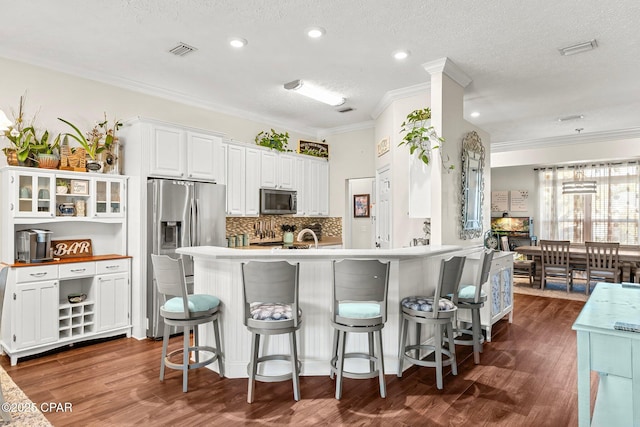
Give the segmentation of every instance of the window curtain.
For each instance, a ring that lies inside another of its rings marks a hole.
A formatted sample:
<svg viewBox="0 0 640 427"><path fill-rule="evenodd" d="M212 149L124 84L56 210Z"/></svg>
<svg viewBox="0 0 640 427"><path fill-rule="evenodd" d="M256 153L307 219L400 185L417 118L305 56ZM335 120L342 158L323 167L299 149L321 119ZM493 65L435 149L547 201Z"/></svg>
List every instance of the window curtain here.
<svg viewBox="0 0 640 427"><path fill-rule="evenodd" d="M634 162L625 163L542 168L537 170L538 184L538 239L569 240L574 243L582 243L586 241L615 242L632 245L639 244L638 234L640 199L640 166ZM563 183L571 181L596 181L596 194L563 194Z"/></svg>

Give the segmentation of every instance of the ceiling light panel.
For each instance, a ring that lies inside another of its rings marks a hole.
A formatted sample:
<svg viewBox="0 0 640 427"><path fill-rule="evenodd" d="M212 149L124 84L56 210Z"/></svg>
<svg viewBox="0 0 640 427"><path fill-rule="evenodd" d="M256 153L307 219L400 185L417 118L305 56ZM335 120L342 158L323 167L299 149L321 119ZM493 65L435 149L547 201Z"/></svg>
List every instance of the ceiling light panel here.
<svg viewBox="0 0 640 427"><path fill-rule="evenodd" d="M338 106L345 103L346 99L340 95L336 94L325 89L305 82L301 80L295 80L285 84L283 88L294 91L302 95L332 106Z"/></svg>
<svg viewBox="0 0 640 427"><path fill-rule="evenodd" d="M561 48L558 49L561 55L566 56L572 55L576 54L595 49L598 45L596 40L592 38L592 40Z"/></svg>

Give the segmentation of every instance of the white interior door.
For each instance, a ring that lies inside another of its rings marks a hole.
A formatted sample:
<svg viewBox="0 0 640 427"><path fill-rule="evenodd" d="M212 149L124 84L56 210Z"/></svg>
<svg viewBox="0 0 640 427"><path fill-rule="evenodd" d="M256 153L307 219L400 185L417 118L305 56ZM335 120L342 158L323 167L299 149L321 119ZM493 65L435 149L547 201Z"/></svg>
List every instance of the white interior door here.
<svg viewBox="0 0 640 427"><path fill-rule="evenodd" d="M376 240L375 245L380 248L387 249L391 248L392 229L391 228L392 221L391 202L391 175L390 166L388 165L376 171L376 215L375 219L376 225Z"/></svg>

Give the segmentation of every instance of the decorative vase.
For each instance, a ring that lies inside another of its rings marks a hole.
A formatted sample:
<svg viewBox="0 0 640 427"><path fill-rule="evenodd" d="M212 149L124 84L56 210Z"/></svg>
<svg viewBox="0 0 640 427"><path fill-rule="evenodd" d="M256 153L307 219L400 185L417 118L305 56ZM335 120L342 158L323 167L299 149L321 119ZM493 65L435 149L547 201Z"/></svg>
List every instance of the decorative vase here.
<svg viewBox="0 0 640 427"><path fill-rule="evenodd" d="M284 232L283 235L283 240L284 244L288 245L293 244L294 236L293 237L293 232Z"/></svg>
<svg viewBox="0 0 640 427"><path fill-rule="evenodd" d="M17 156L17 152L14 150L6 150L5 154L7 159L7 164L11 166L18 166L19 164Z"/></svg>
<svg viewBox="0 0 640 427"><path fill-rule="evenodd" d="M59 156L54 154L49 154L39 153L38 156L38 164L40 168L53 169L57 169L59 162Z"/></svg>

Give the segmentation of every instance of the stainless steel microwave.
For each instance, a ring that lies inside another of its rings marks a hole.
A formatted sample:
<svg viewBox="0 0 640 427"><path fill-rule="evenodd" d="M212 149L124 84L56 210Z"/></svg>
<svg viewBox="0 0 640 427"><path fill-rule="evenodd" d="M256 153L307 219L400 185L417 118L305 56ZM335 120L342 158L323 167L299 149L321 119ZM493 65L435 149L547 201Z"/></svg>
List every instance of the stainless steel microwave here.
<svg viewBox="0 0 640 427"><path fill-rule="evenodd" d="M262 188L260 191L260 213L269 215L278 214L297 214L297 191L281 190Z"/></svg>

